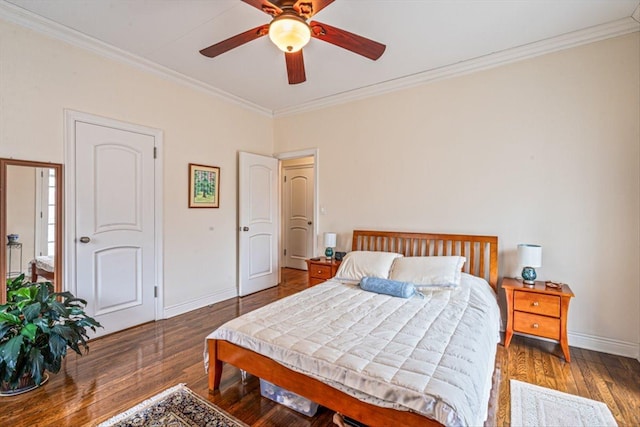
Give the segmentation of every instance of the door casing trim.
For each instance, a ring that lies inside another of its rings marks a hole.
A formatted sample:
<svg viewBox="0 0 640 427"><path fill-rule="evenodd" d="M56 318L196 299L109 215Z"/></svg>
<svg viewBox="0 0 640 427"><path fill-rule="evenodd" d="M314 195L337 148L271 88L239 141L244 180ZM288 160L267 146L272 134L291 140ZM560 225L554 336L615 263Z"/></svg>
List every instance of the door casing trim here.
<svg viewBox="0 0 640 427"><path fill-rule="evenodd" d="M281 219L283 214L282 210L283 196L282 179L283 173L282 160L295 159L305 157L313 157L314 177L314 190L313 199L314 203L313 214L313 225L312 229L313 235L313 251L315 252L318 246L319 214L319 148L311 148L300 150L287 152L277 153L273 155L279 162L278 198L278 217ZM279 236L278 247L279 253L282 254L284 229L283 231L284 224L281 220ZM279 256L279 282L281 282L280 272L284 264L284 258Z"/></svg>
<svg viewBox="0 0 640 427"><path fill-rule="evenodd" d="M64 275L64 282L65 289L75 294L77 290L75 260L75 218L76 196L75 184L76 180L75 159L75 123L80 122L153 136L156 155L154 161L154 268L155 279L154 284L157 290L155 302L155 320L165 318L164 311L163 262L162 256L163 252L163 130L143 126L72 110L64 109L64 128L65 142L64 146L65 190L64 198L65 202L64 222L66 226L63 231Z"/></svg>

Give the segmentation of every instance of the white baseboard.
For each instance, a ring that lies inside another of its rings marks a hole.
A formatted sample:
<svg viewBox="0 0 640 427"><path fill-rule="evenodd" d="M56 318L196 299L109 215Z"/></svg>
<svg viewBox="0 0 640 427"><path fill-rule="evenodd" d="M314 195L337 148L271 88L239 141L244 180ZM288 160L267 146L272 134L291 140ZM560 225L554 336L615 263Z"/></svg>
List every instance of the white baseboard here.
<svg viewBox="0 0 640 427"><path fill-rule="evenodd" d="M236 287L227 289L196 299L174 305L165 307L163 311L163 318L166 319L192 311L221 301L236 297L238 296Z"/></svg>
<svg viewBox="0 0 640 427"><path fill-rule="evenodd" d="M575 332L568 331L567 336L570 347L576 347L605 353L634 358L640 361L640 344L601 337ZM534 337L538 339L551 342L557 342L557 341L540 337ZM506 332L506 327L502 323L501 333Z"/></svg>
<svg viewBox="0 0 640 427"><path fill-rule="evenodd" d="M637 342L635 343L612 339L585 334L574 332L568 332L568 337L569 345L576 347L612 354L639 359L640 357L640 348Z"/></svg>

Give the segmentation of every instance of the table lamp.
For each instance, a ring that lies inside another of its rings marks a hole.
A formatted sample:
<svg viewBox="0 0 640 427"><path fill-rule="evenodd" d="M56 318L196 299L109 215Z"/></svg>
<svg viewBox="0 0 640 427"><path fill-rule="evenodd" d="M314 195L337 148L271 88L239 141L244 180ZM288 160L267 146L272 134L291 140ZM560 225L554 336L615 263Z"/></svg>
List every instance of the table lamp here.
<svg viewBox="0 0 640 427"><path fill-rule="evenodd" d="M330 232L325 232L324 235L324 245L326 248L325 252L325 256L329 259L333 257L334 253L333 249L336 245L337 236L336 233Z"/></svg>
<svg viewBox="0 0 640 427"><path fill-rule="evenodd" d="M542 255L542 251L541 246L530 244L518 244L518 257L519 263L523 268L522 273L523 283L530 285L534 285L537 276L535 268L541 267Z"/></svg>

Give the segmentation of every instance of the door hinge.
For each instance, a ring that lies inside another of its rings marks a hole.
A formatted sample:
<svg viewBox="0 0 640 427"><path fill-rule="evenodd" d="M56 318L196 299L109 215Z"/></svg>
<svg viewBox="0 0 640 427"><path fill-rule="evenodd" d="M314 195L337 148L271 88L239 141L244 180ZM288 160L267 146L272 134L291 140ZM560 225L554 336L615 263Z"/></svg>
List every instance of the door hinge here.
<svg viewBox="0 0 640 427"><path fill-rule="evenodd" d="M153 158L156 159L157 159L157 147L154 146L153 149Z"/></svg>
<svg viewBox="0 0 640 427"><path fill-rule="evenodd" d="M287 179L286 174L284 177L284 181L286 184Z"/></svg>
<svg viewBox="0 0 640 427"><path fill-rule="evenodd" d="M285 248L284 250L284 256L288 255L287 254L287 250Z"/></svg>
<svg viewBox="0 0 640 427"><path fill-rule="evenodd" d="M154 298L157 298L158 296L158 287L156 286L154 286Z"/></svg>

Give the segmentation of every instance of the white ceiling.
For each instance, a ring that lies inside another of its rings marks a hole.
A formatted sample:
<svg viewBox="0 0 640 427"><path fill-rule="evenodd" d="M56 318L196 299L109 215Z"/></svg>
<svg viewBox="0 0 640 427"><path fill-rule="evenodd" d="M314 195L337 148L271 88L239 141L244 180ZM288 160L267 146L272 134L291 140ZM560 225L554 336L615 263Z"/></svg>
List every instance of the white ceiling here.
<svg viewBox="0 0 640 427"><path fill-rule="evenodd" d="M570 40L570 33L582 31L582 40L623 25L627 29L637 23L630 18L639 6L640 0L336 0L312 19L385 43L388 48L378 61L373 61L314 38L304 50L307 82L297 85L288 85L284 55L265 36L212 59L201 56L199 50L217 42L270 21L269 16L239 0L6 0L5 8L33 18L42 17L141 58L195 80L200 85L231 96L257 109L275 114L350 96L396 86L462 64L476 63L483 58L499 58L500 52L521 52L514 55L525 56L527 47L550 45L555 40Z"/></svg>

